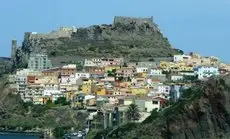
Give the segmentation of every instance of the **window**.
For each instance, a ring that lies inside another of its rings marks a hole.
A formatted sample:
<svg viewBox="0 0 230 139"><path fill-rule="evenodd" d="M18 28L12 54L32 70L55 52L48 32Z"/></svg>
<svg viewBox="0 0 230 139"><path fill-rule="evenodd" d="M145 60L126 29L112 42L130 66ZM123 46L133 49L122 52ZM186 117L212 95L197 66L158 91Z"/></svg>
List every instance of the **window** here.
<svg viewBox="0 0 230 139"><path fill-rule="evenodd" d="M152 104L158 104L158 101L152 101Z"/></svg>

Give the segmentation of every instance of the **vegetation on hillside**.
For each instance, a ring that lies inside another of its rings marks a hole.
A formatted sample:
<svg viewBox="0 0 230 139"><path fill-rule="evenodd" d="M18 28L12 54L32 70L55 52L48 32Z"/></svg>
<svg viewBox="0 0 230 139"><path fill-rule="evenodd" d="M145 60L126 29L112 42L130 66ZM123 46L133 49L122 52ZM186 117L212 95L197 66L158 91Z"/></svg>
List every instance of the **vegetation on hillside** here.
<svg viewBox="0 0 230 139"><path fill-rule="evenodd" d="M208 81L204 82L198 80L193 87L184 91L182 96L180 100L171 106L166 108L159 111L153 110L150 116L141 124L137 123L131 123L124 125L122 125L115 129L107 129L110 131L99 132L95 135L102 138L102 135L107 136L107 138L116 139L116 138L125 139L129 138L132 139L149 139L178 138L185 139L187 135L192 138L219 138L219 134L223 137L229 137L228 132L221 131L228 128L224 126L230 127L230 125L224 123L228 123L229 113L227 109L229 106L228 102L225 101L229 99L230 83L230 76L227 77L212 78ZM218 120L219 125L215 125ZM205 126L210 128L202 128Z"/></svg>
<svg viewBox="0 0 230 139"><path fill-rule="evenodd" d="M42 132L46 129L54 130L54 132L58 132L56 128L61 129L65 129L65 131L72 128L82 130L86 124L85 119L88 114L84 112L77 111L70 108L67 101L63 98L59 98L55 103L49 102L45 105L32 105L34 104L29 102L25 104L21 99L20 95L12 94L6 79L1 78L0 89L0 129L3 130L25 131L30 130L37 132Z"/></svg>
<svg viewBox="0 0 230 139"><path fill-rule="evenodd" d="M12 67L12 64L10 60L10 58L6 58L0 57L0 77L4 76L3 75L8 73L11 72L12 68L11 70Z"/></svg>

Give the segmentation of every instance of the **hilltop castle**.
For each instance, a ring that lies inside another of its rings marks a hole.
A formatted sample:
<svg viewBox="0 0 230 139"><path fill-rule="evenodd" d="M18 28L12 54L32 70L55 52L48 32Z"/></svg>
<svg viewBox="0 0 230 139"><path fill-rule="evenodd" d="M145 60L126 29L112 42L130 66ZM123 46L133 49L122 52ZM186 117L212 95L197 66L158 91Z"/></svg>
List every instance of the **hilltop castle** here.
<svg viewBox="0 0 230 139"><path fill-rule="evenodd" d="M25 37L31 39L54 39L63 37L64 38L70 38L72 33L75 32L79 31L78 30L75 26L71 27L61 27L58 29L51 32L46 33L28 32L25 33ZM140 25L146 23L150 25L151 27L158 26L153 22L153 18L152 16L148 18L141 18L131 17L119 16L115 16L114 18L113 25L115 25L117 23L126 24L135 23L136 25Z"/></svg>
<svg viewBox="0 0 230 139"><path fill-rule="evenodd" d="M149 18L141 18L129 17L119 16L115 16L114 19L114 24L118 23L125 24L129 24L134 22L138 25L140 25L146 23L147 23L151 26L155 25L153 23L153 16L152 16Z"/></svg>

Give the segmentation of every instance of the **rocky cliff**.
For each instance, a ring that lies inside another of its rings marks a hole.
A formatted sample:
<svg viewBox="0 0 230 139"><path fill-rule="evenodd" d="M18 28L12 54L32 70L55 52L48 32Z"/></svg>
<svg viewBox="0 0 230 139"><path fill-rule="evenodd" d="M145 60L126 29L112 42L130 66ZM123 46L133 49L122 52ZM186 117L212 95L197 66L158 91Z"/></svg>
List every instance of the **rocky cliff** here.
<svg viewBox="0 0 230 139"><path fill-rule="evenodd" d="M120 127L109 133L109 138L140 139L220 139L218 138L229 139L230 137L230 75L225 77L217 78L212 78L207 81L198 83L193 87L185 92L183 96L184 99L170 107L162 111L157 113L153 113L144 123L140 124L127 125Z"/></svg>
<svg viewBox="0 0 230 139"><path fill-rule="evenodd" d="M121 57L133 59L147 58L151 58L157 56L170 56L181 51L172 48L167 38L163 36L158 27L152 20L152 18L142 18L120 17L114 17L114 23L109 25L104 24L100 25L94 25L89 27L83 28L64 28L44 34L40 34L32 32L25 33L25 35L22 47L23 52L27 53L34 52L39 52L43 51L48 53L52 57L93 57Z"/></svg>

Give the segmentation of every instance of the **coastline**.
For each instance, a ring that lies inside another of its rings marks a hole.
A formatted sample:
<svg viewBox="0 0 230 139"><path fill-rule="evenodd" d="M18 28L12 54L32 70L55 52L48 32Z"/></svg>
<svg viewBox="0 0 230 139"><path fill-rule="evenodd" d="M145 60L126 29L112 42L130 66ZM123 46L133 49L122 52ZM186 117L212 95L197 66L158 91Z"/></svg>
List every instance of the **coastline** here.
<svg viewBox="0 0 230 139"><path fill-rule="evenodd" d="M4 130L0 130L0 135L10 135L8 134L17 135L22 135L35 136L42 137L43 135L43 133L39 132L29 132L21 131L17 131L7 130L9 131Z"/></svg>

